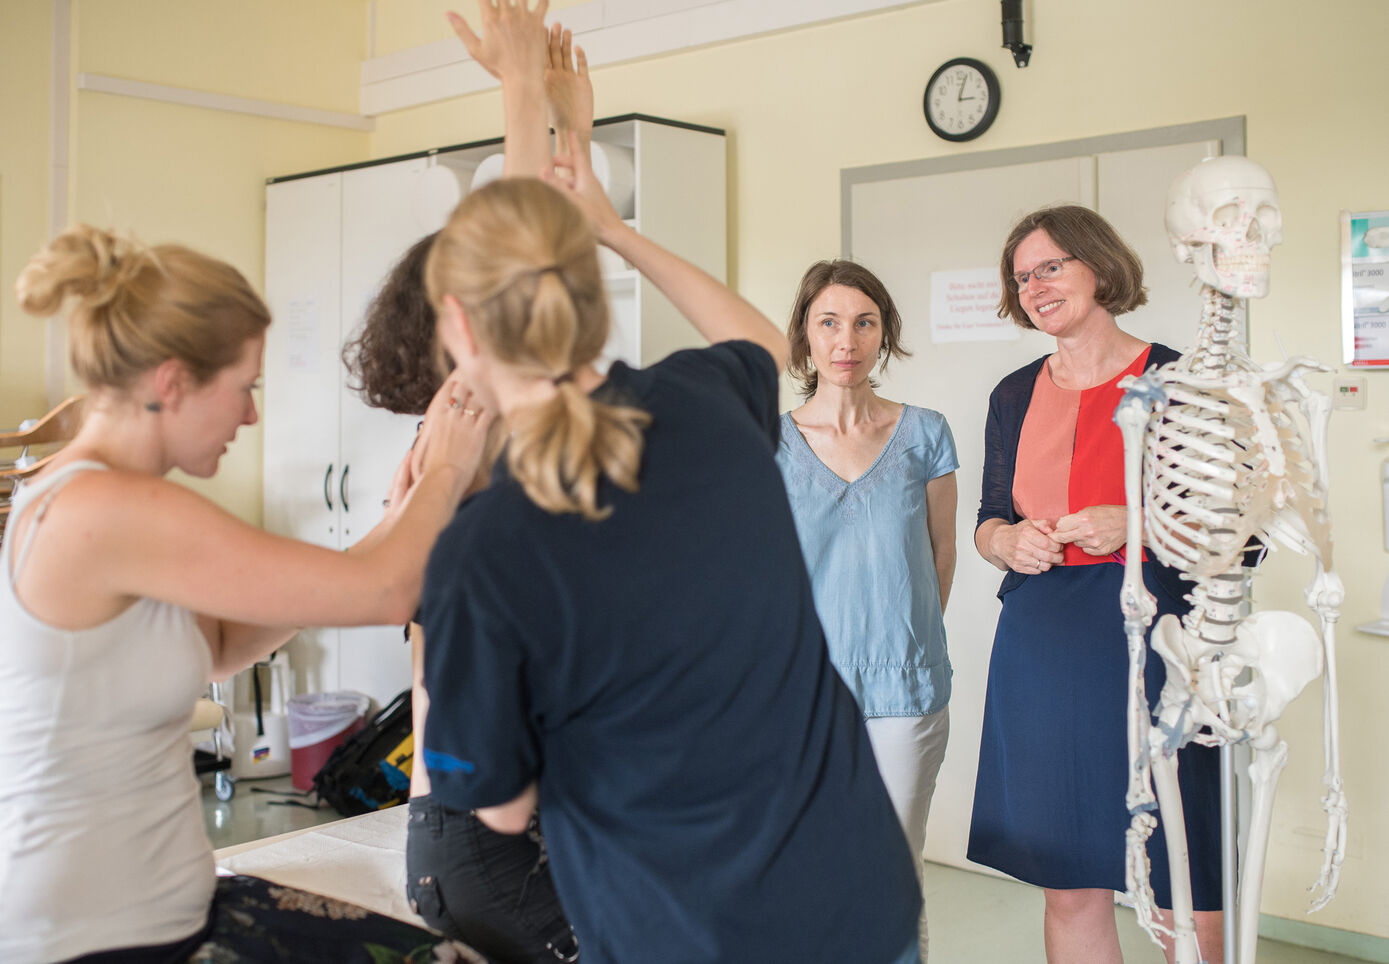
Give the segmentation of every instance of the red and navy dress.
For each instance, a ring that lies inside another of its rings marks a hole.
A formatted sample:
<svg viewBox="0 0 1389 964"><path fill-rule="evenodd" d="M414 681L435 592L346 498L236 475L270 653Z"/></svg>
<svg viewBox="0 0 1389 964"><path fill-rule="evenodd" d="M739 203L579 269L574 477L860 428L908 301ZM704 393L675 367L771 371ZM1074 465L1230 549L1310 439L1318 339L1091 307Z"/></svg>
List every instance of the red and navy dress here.
<svg viewBox="0 0 1389 964"><path fill-rule="evenodd" d="M1123 553L1095 558L1068 544L1063 564L1035 576L1009 571L998 591L1002 606L992 651L968 853L969 859L1038 886L1056 889L1091 888L1124 890L1127 773L1126 716L1128 655L1119 598L1123 575ZM1111 419L1122 394L1118 380L1178 357L1170 348L1153 344L1111 381L1085 390L1067 390L1053 383L1045 357L1003 379L990 398L980 523L996 517L1013 524L1026 518L1050 521L1092 505L1124 505L1122 435ZM1179 753L1179 773L1185 810L1195 906L1199 911L1220 909L1218 753L1192 744ZM1185 613L1184 587L1173 570L1144 558L1144 581L1157 600L1159 615ZM1162 825L1149 842L1153 890L1160 906L1172 906ZM1155 704L1166 674L1161 659L1150 651L1145 675L1148 697Z"/></svg>

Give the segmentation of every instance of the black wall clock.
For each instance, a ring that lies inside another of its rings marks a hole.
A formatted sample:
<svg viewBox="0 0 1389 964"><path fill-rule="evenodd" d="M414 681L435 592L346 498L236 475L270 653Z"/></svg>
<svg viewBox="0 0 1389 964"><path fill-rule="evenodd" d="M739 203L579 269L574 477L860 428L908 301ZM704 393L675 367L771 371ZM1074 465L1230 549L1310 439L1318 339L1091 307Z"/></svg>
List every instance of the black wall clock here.
<svg viewBox="0 0 1389 964"><path fill-rule="evenodd" d="M923 97L923 110L929 126L936 135L948 141L966 141L978 137L991 126L997 115L1001 98L1001 89L996 75L988 65L975 59L960 57L946 62L935 71L927 85Z"/></svg>

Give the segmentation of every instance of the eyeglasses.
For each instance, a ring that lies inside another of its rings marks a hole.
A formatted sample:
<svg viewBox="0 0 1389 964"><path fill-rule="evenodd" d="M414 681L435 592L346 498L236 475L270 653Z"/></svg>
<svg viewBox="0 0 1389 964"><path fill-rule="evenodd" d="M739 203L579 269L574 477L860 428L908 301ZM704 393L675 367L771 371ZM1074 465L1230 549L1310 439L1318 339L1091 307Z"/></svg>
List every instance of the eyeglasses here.
<svg viewBox="0 0 1389 964"><path fill-rule="evenodd" d="M1010 277L1015 290L1019 290L1026 285L1030 277L1035 277L1039 280L1044 281L1054 279L1062 272L1064 263L1078 259L1074 256L1045 260L1029 271L1016 273Z"/></svg>

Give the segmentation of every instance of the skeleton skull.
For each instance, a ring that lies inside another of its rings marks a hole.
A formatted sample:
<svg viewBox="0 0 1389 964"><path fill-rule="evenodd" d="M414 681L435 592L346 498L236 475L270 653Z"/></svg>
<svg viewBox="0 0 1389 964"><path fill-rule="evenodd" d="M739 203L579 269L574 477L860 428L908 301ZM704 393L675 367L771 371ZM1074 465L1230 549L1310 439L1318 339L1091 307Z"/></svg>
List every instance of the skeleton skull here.
<svg viewBox="0 0 1389 964"><path fill-rule="evenodd" d="M1166 218L1168 234L1178 261L1192 263L1201 282L1234 297L1262 297L1269 291L1270 248L1281 241L1281 218L1276 189L1271 176L1259 165L1243 157L1231 156L1207 158L1178 177L1169 188Z"/></svg>

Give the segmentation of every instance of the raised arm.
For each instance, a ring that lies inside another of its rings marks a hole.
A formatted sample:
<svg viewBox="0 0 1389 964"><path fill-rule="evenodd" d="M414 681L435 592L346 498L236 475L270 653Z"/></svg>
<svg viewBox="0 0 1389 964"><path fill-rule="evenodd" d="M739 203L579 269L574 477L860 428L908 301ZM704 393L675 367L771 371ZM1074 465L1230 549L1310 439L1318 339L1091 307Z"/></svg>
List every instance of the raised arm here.
<svg viewBox="0 0 1389 964"><path fill-rule="evenodd" d="M545 87L552 123L555 129L556 153L567 152L571 133L577 137L578 150L586 154L590 147L594 115L593 90L589 76L586 56L582 48L572 43L572 33L557 23L550 27L548 49L548 63L544 76Z"/></svg>
<svg viewBox="0 0 1389 964"><path fill-rule="evenodd" d="M784 334L760 311L713 276L643 236L623 222L594 176L587 152L580 152L572 136L569 156L555 159L556 172L547 179L565 192L587 216L600 242L618 253L652 282L710 344L742 338L760 345L770 353L778 371L783 370L789 356L789 344Z"/></svg>
<svg viewBox="0 0 1389 964"><path fill-rule="evenodd" d="M458 13L448 12L450 24L474 60L501 82L504 114L505 145L504 176L538 177L551 163L544 76L549 62L549 36L543 22L549 0L537 0L535 8L529 9L529 0L477 0L481 35L475 33Z"/></svg>

